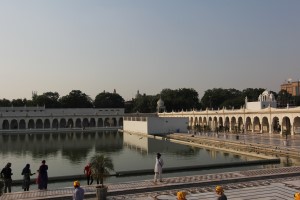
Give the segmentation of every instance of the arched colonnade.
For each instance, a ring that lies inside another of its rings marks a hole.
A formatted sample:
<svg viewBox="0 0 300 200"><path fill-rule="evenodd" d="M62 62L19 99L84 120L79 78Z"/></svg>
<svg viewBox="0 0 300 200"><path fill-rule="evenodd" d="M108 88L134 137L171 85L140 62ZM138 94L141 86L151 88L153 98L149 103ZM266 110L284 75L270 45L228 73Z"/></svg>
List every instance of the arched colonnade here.
<svg viewBox="0 0 300 200"><path fill-rule="evenodd" d="M250 133L259 133L282 134L292 134L290 135L300 134L300 107L295 108L280 109L274 108L268 108L254 111L245 109L229 110L224 109L222 110L215 110L178 112L164 113L160 113L160 115L165 117L169 116L176 117L184 117L184 116L189 118L189 125L191 129L195 129L217 131L239 132Z"/></svg>
<svg viewBox="0 0 300 200"><path fill-rule="evenodd" d="M86 117L81 117L78 116L74 117L64 117L58 118L52 117L54 118L44 117L34 117L30 118L14 117L2 118L0 119L1 129L4 130L8 130L31 129L47 129L70 128L76 128L109 127L116 127L123 126L123 117Z"/></svg>

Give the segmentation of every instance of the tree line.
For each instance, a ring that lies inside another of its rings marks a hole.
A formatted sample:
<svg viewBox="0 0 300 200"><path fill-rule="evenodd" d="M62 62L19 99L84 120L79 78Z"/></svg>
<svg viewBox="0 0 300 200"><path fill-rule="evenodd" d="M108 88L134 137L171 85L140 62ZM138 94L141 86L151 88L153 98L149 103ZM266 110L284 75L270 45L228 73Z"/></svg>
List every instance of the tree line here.
<svg viewBox="0 0 300 200"><path fill-rule="evenodd" d="M47 108L125 108L125 112L130 113L138 112L143 113L152 113L157 111L157 101L161 98L164 102L165 110L168 112L175 111L173 112L192 110L208 109L237 108L244 106L245 102L245 97L247 97L249 101L257 101L259 95L262 94L265 89L261 88L248 88L240 91L232 88L228 89L218 88L209 89L205 91L203 96L200 99L197 91L191 88L181 88L176 90L168 89L163 89L159 94L153 95L139 94L131 100L126 102L119 94L114 91L113 93L102 91L104 92L100 93L93 99L88 95L79 90L73 90L68 94L64 96L60 96L57 92L46 92L41 95L33 94L32 99L28 100L26 98L22 99L15 99L11 100L5 99L0 99L0 107L8 107L15 106L13 107L32 106L44 106ZM288 104L292 105L299 106L300 102L298 97L293 97L288 93L283 90L278 92L278 93L271 91L278 102L278 107L283 107Z"/></svg>

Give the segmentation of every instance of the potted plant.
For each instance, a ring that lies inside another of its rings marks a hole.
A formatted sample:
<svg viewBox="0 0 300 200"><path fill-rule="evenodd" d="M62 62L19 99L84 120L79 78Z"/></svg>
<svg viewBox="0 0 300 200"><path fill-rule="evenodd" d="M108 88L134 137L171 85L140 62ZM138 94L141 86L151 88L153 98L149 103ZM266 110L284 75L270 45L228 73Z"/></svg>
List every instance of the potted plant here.
<svg viewBox="0 0 300 200"><path fill-rule="evenodd" d="M104 183L104 179L110 175L110 171L113 171L114 169L113 163L111 158L102 154L100 155L96 155L92 157L90 163L91 163L91 167L92 173L93 178L97 180L96 193L97 200L106 200L107 192L107 186L104 186L103 181ZM100 182L100 186L99 184Z"/></svg>

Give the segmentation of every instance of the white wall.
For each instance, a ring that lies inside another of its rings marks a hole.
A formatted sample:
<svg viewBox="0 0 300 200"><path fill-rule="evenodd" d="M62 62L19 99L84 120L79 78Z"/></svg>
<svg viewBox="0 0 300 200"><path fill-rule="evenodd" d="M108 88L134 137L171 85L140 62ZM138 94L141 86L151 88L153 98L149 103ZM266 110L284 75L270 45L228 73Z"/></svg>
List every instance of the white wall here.
<svg viewBox="0 0 300 200"><path fill-rule="evenodd" d="M149 134L148 133L147 121L130 121L124 120L123 123L123 131L134 132Z"/></svg>
<svg viewBox="0 0 300 200"><path fill-rule="evenodd" d="M178 118L160 117L152 118L154 117L150 118L149 117L148 126L148 133L153 134L158 134L173 133L178 131L181 132L187 132L188 120L188 118Z"/></svg>
<svg viewBox="0 0 300 200"><path fill-rule="evenodd" d="M178 132L187 132L188 121L188 117L146 117L147 121L134 121L124 120L123 125L123 130L129 132L135 132L147 134L162 134Z"/></svg>

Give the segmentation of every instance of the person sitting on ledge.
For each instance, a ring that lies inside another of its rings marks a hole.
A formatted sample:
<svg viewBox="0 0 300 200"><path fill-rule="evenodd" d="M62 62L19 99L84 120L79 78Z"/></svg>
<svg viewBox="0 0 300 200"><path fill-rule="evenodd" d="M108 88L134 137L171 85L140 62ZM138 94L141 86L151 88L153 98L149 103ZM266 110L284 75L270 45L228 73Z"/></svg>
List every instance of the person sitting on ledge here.
<svg viewBox="0 0 300 200"><path fill-rule="evenodd" d="M294 200L300 200L300 193L298 192L297 191L294 195Z"/></svg>
<svg viewBox="0 0 300 200"><path fill-rule="evenodd" d="M186 200L186 195L187 193L183 191L179 191L178 193L177 191L177 200Z"/></svg>
<svg viewBox="0 0 300 200"><path fill-rule="evenodd" d="M220 186L216 186L215 190L217 195L218 195L217 200L227 200L227 198L225 194L224 195L224 191L222 187Z"/></svg>

